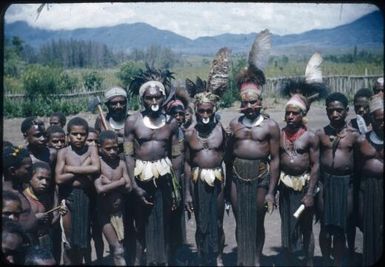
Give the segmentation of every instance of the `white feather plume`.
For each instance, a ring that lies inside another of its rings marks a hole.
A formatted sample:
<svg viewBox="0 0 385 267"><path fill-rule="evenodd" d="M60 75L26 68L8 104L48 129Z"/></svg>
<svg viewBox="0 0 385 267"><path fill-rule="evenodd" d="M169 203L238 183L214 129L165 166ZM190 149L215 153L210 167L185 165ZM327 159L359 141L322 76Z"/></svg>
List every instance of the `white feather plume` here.
<svg viewBox="0 0 385 267"><path fill-rule="evenodd" d="M272 42L271 40L272 36L268 29L264 30L258 34L253 44L249 54L248 61L249 65L257 68L261 70L263 70L267 64L270 53L271 48L272 46Z"/></svg>
<svg viewBox="0 0 385 267"><path fill-rule="evenodd" d="M308 63L306 67L305 74L305 79L306 83L322 83L322 72L320 66L323 60L320 54L318 52L314 54L313 54Z"/></svg>

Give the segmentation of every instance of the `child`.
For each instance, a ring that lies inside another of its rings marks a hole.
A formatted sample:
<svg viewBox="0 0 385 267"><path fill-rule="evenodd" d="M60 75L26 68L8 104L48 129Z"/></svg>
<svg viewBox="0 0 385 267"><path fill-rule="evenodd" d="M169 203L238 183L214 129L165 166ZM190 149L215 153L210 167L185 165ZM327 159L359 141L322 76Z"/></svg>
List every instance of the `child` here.
<svg viewBox="0 0 385 267"><path fill-rule="evenodd" d="M48 211L57 206L57 201L55 192L52 190L53 186L52 181L51 169L48 163L44 162L37 162L33 164L33 174L28 187L23 192L24 195L28 200L31 206L32 211L35 215L38 221L37 233L37 237L39 245L48 248L52 253L54 248L52 235L53 233L53 225L59 220L59 212L64 215L66 211L64 208L59 208L58 210L51 212Z"/></svg>
<svg viewBox="0 0 385 267"><path fill-rule="evenodd" d="M64 129L64 127L66 123L66 119L65 115L61 112L55 112L51 114L49 121L50 126L54 126L55 125L60 127Z"/></svg>
<svg viewBox="0 0 385 267"><path fill-rule="evenodd" d="M35 117L28 117L24 119L21 125L21 131L24 137L27 144L26 148L28 149L32 162L41 161L49 162L52 167L55 163L56 155L56 150L51 148L51 149L47 147L47 141L45 128L43 122Z"/></svg>
<svg viewBox="0 0 385 267"><path fill-rule="evenodd" d="M66 146L66 138L64 130L59 126L54 125L47 128L48 147L58 150Z"/></svg>
<svg viewBox="0 0 385 267"><path fill-rule="evenodd" d="M3 148L3 192L6 190L12 191L18 195L21 202L22 211L19 217L19 221L25 231L32 237L36 227L36 219L33 213L32 213L30 205L28 201L22 193L23 189L23 185L28 183L31 178L32 174L32 162L27 149L20 147L16 147L12 145L8 145Z"/></svg>
<svg viewBox="0 0 385 267"><path fill-rule="evenodd" d="M65 251L64 256L64 264L81 264L84 257L90 244L89 240L89 193L93 182L92 175L97 175L100 170L100 163L96 146L87 146L86 141L88 133L88 123L83 118L75 117L67 123L67 130L69 146L58 151L57 162L55 172L55 178L56 182L59 186L59 195L60 199L65 199L69 209L68 213L62 217L63 238Z"/></svg>
<svg viewBox="0 0 385 267"><path fill-rule="evenodd" d="M112 250L115 265L126 265L124 254L124 249L122 243L124 237L123 220L122 211L124 210L123 193L131 191L131 185L125 162L119 158L118 149L118 138L115 132L108 130L100 132L99 141L100 148L99 152L101 156L100 162L101 166L101 173L100 177L96 179L94 183L98 194L97 199L98 214L100 225L102 226L102 230Z"/></svg>
<svg viewBox="0 0 385 267"><path fill-rule="evenodd" d="M2 203L2 216L3 218L7 218L18 223L20 215L22 212L22 206L21 201L19 197L15 192L7 190L5 190L4 192L3 190Z"/></svg>
<svg viewBox="0 0 385 267"><path fill-rule="evenodd" d="M98 141L98 132L94 129L96 128L90 127L89 128L89 132L87 138L87 144L90 145L96 145Z"/></svg>

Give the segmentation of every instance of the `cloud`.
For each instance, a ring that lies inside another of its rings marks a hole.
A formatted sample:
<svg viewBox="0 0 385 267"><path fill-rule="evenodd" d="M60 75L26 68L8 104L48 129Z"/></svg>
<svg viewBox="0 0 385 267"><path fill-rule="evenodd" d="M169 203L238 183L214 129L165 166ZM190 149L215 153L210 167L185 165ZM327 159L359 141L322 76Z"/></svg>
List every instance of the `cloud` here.
<svg viewBox="0 0 385 267"><path fill-rule="evenodd" d="M60 3L46 4L37 19L37 10L40 4L13 4L6 10L4 20L9 23L20 20L28 22L31 26L55 30L63 29L88 28L104 26L111 26L124 23L144 22L163 30L168 30L192 39L204 36L211 36L226 33L245 33L258 32L268 27L272 33L280 35L298 33L314 29L330 28L351 22L362 16L379 9L374 4L343 4L339 3L331 4L299 3L246 3L204 2L136 2L122 3L106 2L104 3Z"/></svg>

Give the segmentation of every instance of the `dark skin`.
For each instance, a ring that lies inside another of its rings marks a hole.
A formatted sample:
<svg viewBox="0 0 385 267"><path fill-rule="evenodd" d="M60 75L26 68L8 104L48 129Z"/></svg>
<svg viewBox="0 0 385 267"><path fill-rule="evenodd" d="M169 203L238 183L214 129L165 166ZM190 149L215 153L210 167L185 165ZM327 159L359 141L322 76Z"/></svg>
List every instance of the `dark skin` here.
<svg viewBox="0 0 385 267"><path fill-rule="evenodd" d="M57 185L66 184L75 187L82 188L85 190L89 190L93 184L92 175L98 174L100 170L100 162L96 146L90 146L86 145L86 139L88 134L85 127L81 125L73 125L68 133L69 146L64 148L59 151L55 171L55 177ZM69 249L66 253L65 261L74 264L81 264L82 260L86 253L86 251ZM63 225L67 236L70 236L71 222L71 212L69 211L63 218Z"/></svg>
<svg viewBox="0 0 385 267"><path fill-rule="evenodd" d="M240 119L236 118L231 121L229 126L231 135L230 146L226 151L232 151L231 158L239 157L238 158L254 160L267 160L270 156L270 181L268 190L262 187L257 188L257 210L258 208L257 218L260 222L257 231L257 242L256 260L255 265L259 265L265 237L265 230L263 224L265 213L265 204L268 204L270 212L273 212L274 196L274 192L279 176L279 146L280 130L278 124L270 118L265 119L259 126L252 126L259 116L262 104L262 98L256 99L243 99L241 103L241 109L244 114ZM230 183L226 183L226 191L230 192L230 196L235 218L237 218L237 204L236 183L227 179ZM228 165L226 161L226 173L232 174L231 159ZM231 178L231 174L227 176Z"/></svg>
<svg viewBox="0 0 385 267"><path fill-rule="evenodd" d="M96 202L102 205L96 208L101 211L100 215L106 217L101 221L108 222L102 225L102 230L107 240L108 244L112 247L113 253L114 264L119 265L126 265L126 262L124 258L124 249L122 244L119 240L114 228L111 223L109 223L109 215L123 210L122 204L123 200L123 191L131 191L130 181L125 162L120 159L118 153L118 143L117 139L105 139L100 146L101 164L101 175L95 180L94 184L100 201Z"/></svg>
<svg viewBox="0 0 385 267"><path fill-rule="evenodd" d="M125 144L130 144L134 147L132 154L125 153L125 158L128 170L128 174L131 179L132 189L142 205L137 205L135 212L135 222L140 226L137 232L139 241L135 262L139 264L142 256L144 232L143 226L145 225L145 212L142 206L150 208L153 204L146 191L138 185L134 176L135 159L139 159L145 161L156 161L166 157L170 157L171 153L170 148L178 145L179 141L177 136L179 124L175 119L167 121L165 116L161 108L165 99L165 97L158 88L148 88L143 94L142 99L145 110L132 115L127 118L125 125L125 133L124 140ZM182 154L171 158L174 171L178 180L180 180L180 158ZM144 124L144 120L148 120L151 124L156 125L155 129L150 128ZM157 265L162 263L153 263Z"/></svg>
<svg viewBox="0 0 385 267"><path fill-rule="evenodd" d="M194 211L193 202L192 183L192 178L191 173L192 167L198 167L208 169L220 168L222 165L224 154L225 137L223 134L223 129L220 123L217 123L215 127L208 132L201 133L195 128L188 129L185 133L185 141L186 147L184 168L186 189L185 194L185 206L188 212L190 213ZM223 266L222 256L224 244L223 222L224 208L224 199L223 186L221 186L222 190L217 197L217 219L219 238L218 236L219 245L218 243L219 251L216 260L217 266ZM214 116L214 105L211 103L202 103L197 105L197 121L202 122L203 119L209 118L212 120ZM199 136L207 136L203 143ZM194 203L198 203L196 199ZM198 209L197 205L194 209Z"/></svg>
<svg viewBox="0 0 385 267"><path fill-rule="evenodd" d="M15 192L19 196L21 203L22 211L19 217L19 221L24 230L28 232L35 232L37 224L37 220L34 214L31 209L31 206L26 198L22 193L23 189L22 185L29 182L31 178L32 174L32 161L30 157L25 157L19 166L11 166L5 174L4 172L3 190L7 190Z"/></svg>
<svg viewBox="0 0 385 267"><path fill-rule="evenodd" d="M30 156L33 162L41 161L48 162L52 166L54 165L56 158L57 153L56 149L47 147L47 141L48 141L46 136L45 129L39 125L34 125L23 134L25 139L27 142L27 148L30 152Z"/></svg>
<svg viewBox="0 0 385 267"><path fill-rule="evenodd" d="M308 188L302 200L302 202L306 208L312 208L314 203L314 199L313 195L315 186L318 180L319 164L319 141L317 136L311 130L306 130L298 139L293 142L293 146L290 150L286 152L287 149L283 131L281 132L280 149L280 167L282 171L289 175L300 175L306 172L310 172L310 180L308 183ZM304 242L304 249L306 257L305 261L307 266L313 266L314 246L314 238L312 230L313 214L312 212L304 212L299 220L300 228ZM300 108L289 105L286 109L285 114L285 120L287 124L284 130L291 134L296 133L303 125L303 119L304 113Z"/></svg>
<svg viewBox="0 0 385 267"><path fill-rule="evenodd" d="M354 148L358 143L359 133L354 129L346 126L346 119L349 108L344 106L340 101L332 101L327 105L326 110L330 123L329 125L334 128L341 137L333 159L333 148L331 138L324 131L324 129L317 130L316 134L320 140L320 168L328 173L336 175L344 175L353 173L354 169ZM342 229L339 229L337 234L334 235L333 242L333 247L335 260L335 264L340 267L342 258L346 245L345 246L346 239ZM323 223L321 223L320 240L320 248L325 262L329 262L329 256L331 252L331 238L327 232ZM352 220L353 212L353 187L350 187L348 193L348 207L349 221ZM322 198L319 198L319 209L322 214L323 208L323 202ZM320 188L320 196L324 195L322 185Z"/></svg>
<svg viewBox="0 0 385 267"><path fill-rule="evenodd" d="M58 133L52 133L49 138L48 142L48 146L57 150L58 150L66 146L66 137L64 133L56 132Z"/></svg>
<svg viewBox="0 0 385 267"><path fill-rule="evenodd" d="M128 99L123 96L116 96L112 98L106 103L106 105L108 109L108 113L104 115L106 116L104 117L110 117L119 122L123 122L126 120L127 116L127 111L126 113L127 105L127 100ZM106 121L109 128L109 130L114 130L118 136L118 144L122 147L124 140L124 126L120 129L113 129L106 118ZM95 125L95 129L99 134L102 130L106 130L104 126L103 125L100 115L96 118Z"/></svg>

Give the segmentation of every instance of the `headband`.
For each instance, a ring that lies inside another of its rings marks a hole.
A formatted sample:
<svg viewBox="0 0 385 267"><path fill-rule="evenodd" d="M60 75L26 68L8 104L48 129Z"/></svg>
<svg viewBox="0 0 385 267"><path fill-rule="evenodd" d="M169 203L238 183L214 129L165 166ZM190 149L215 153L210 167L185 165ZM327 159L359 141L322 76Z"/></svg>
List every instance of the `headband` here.
<svg viewBox="0 0 385 267"><path fill-rule="evenodd" d="M141 86L139 90L139 96L142 97L145 91L150 88L153 87L159 89L164 96L166 95L165 87L164 86L161 82L157 81L148 81Z"/></svg>
<svg viewBox="0 0 385 267"><path fill-rule="evenodd" d="M307 107L305 102L298 94L294 94L286 104L285 107L285 109L290 105L296 106L300 108L301 110L305 112L307 111Z"/></svg>
<svg viewBox="0 0 385 267"><path fill-rule="evenodd" d="M369 108L370 112L371 113L377 110L385 108L384 107L384 101L382 96L374 95L371 99L369 104Z"/></svg>
<svg viewBox="0 0 385 267"><path fill-rule="evenodd" d="M122 96L126 98L127 98L127 94L125 90L123 88L119 87L114 87L105 92L106 103L107 102L114 97L118 96Z"/></svg>

